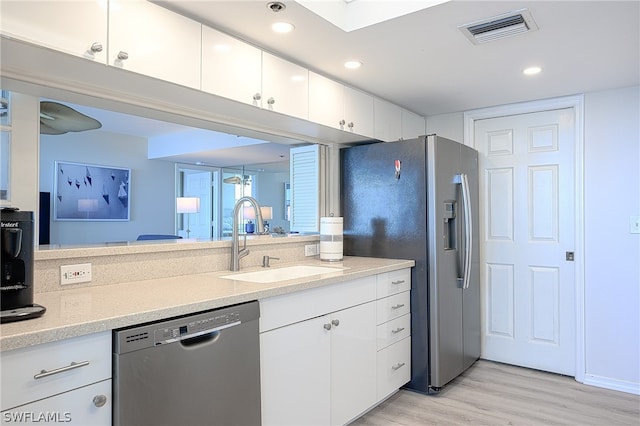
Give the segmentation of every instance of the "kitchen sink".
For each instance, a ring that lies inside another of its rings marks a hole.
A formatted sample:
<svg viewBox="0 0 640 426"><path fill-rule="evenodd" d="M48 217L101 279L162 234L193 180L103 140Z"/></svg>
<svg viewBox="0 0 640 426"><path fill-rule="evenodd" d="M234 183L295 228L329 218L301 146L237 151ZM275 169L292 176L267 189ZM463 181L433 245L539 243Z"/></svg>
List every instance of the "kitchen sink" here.
<svg viewBox="0 0 640 426"><path fill-rule="evenodd" d="M313 266L299 265L287 267L263 269L259 271L235 274L222 276L222 278L240 281L245 281L257 283L269 283L282 281L332 273L339 272L347 268L339 267L333 267Z"/></svg>

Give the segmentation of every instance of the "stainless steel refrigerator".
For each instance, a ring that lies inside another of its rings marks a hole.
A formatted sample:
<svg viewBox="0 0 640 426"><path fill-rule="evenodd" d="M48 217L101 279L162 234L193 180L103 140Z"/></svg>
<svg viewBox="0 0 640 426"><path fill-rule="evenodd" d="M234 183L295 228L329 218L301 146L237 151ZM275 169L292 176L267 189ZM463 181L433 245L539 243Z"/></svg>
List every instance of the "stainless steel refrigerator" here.
<svg viewBox="0 0 640 426"><path fill-rule="evenodd" d="M478 154L474 149L433 134L416 139L390 143L376 143L346 148L341 151L341 207L344 220L344 255L391 258L414 259L416 264L412 271L411 308L412 369L411 380L405 387L425 394L437 391L473 364L480 356L480 304L478 248Z"/></svg>

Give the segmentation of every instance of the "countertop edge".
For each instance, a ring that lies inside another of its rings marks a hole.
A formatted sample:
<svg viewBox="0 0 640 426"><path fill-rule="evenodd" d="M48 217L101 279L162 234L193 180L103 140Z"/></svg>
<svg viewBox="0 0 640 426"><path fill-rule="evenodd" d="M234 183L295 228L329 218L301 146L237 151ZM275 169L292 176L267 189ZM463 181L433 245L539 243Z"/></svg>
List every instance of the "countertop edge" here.
<svg viewBox="0 0 640 426"><path fill-rule="evenodd" d="M324 286L401 269L413 267L416 263L412 260L392 259L377 259L384 262L366 268L349 266L339 275L321 278L315 277L302 278L269 285L250 283L232 280L225 280L235 284L245 284L248 288L261 286L265 288L242 291L232 294L189 301L188 303L173 304L169 302L157 307L96 318L85 318L78 316L75 320L49 327L37 328L37 319L0 325L0 352L12 350L125 327L141 324L242 303ZM165 286L171 284L172 280L199 279L216 279L220 276L230 274L230 271L219 271L215 273L206 273L161 279ZM97 287L93 289L82 289L77 292L81 295L86 295L93 291L104 291L105 287ZM121 284L117 286L142 284L147 286L149 282L141 281L139 282ZM359 258L353 258L349 261L357 263ZM19 331L20 325L24 325L25 331ZM10 333L4 333L8 328Z"/></svg>

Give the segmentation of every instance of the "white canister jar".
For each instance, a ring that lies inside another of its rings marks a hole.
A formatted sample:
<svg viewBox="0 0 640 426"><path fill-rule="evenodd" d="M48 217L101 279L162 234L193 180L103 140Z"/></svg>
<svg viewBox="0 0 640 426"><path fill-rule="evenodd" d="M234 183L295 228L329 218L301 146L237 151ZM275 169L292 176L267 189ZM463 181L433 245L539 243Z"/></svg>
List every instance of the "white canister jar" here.
<svg viewBox="0 0 640 426"><path fill-rule="evenodd" d="M343 217L321 217L320 222L320 259L324 261L343 261Z"/></svg>

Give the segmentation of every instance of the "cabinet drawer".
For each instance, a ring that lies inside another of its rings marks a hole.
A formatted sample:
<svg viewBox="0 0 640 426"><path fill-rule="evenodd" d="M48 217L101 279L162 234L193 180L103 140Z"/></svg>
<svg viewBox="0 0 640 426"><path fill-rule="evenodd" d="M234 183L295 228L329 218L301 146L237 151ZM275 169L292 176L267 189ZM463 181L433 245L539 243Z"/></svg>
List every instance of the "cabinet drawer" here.
<svg viewBox="0 0 640 426"><path fill-rule="evenodd" d="M59 424L85 426L108 426L112 424L112 400L111 396L112 386L112 380L105 380L100 382L24 405L2 412L2 424L31 424L36 425L41 423L48 424L54 423ZM45 415L46 421L36 416Z"/></svg>
<svg viewBox="0 0 640 426"><path fill-rule="evenodd" d="M109 331L3 352L1 356L2 371L1 384L1 411L100 381L111 378L111 332ZM42 369L53 374L47 375L42 375Z"/></svg>
<svg viewBox="0 0 640 426"><path fill-rule="evenodd" d="M409 336L410 336L411 318L410 314L407 314L377 326L377 350L380 350Z"/></svg>
<svg viewBox="0 0 640 426"><path fill-rule="evenodd" d="M410 290L411 286L411 269L409 268L385 273L377 275L377 298L386 297L386 296Z"/></svg>
<svg viewBox="0 0 640 426"><path fill-rule="evenodd" d="M279 327L323 315L353 306L375 300L376 276L371 276L345 282L269 298L260 301L260 333Z"/></svg>
<svg viewBox="0 0 640 426"><path fill-rule="evenodd" d="M409 313L410 311L410 292L408 291L397 294L381 299L377 300L377 324L379 325L390 320Z"/></svg>
<svg viewBox="0 0 640 426"><path fill-rule="evenodd" d="M410 381L411 371L411 339L408 337L378 352L377 357L377 394L378 400L382 400L405 384Z"/></svg>

